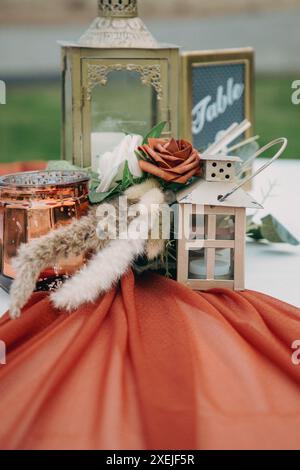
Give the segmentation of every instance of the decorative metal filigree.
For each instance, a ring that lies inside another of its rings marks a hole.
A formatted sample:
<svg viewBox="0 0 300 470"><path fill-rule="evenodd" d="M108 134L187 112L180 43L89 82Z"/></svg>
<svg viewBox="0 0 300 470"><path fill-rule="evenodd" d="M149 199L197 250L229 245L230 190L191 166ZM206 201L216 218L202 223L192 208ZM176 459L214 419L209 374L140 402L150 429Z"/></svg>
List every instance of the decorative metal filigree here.
<svg viewBox="0 0 300 470"><path fill-rule="evenodd" d="M137 17L131 18L99 17L94 20L89 28L78 41L81 46L103 48L156 48L160 46L147 28L141 19Z"/></svg>
<svg viewBox="0 0 300 470"><path fill-rule="evenodd" d="M92 97L92 92L95 86L99 85L104 86L108 83L108 77L109 73L116 71L120 71L125 70L131 72L138 72L140 75L142 84L148 86L152 86L157 93L157 99L161 100L163 96L163 91L161 83L161 69L160 65L149 65L127 64L122 64L100 65L88 64L88 84L86 92L86 97L89 102Z"/></svg>
<svg viewBox="0 0 300 470"><path fill-rule="evenodd" d="M101 16L129 18L137 16L137 0L98 0L99 12Z"/></svg>

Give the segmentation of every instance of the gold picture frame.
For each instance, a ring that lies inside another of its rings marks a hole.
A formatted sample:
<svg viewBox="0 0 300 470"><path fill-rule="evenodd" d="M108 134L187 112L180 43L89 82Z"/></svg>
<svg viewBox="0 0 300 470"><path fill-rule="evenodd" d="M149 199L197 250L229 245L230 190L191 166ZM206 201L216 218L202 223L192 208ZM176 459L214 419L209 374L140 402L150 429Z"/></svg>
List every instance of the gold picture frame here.
<svg viewBox="0 0 300 470"><path fill-rule="evenodd" d="M244 117L239 120L248 119L252 124L252 128L247 131L246 138L253 136L254 122L254 50L248 47L246 48L184 52L181 56L180 97L180 115L179 117L181 137L189 141L194 142L192 113L194 108L193 97L193 69L222 65L245 64L244 84L245 88L244 93ZM199 151L204 150L197 147ZM220 126L219 130L223 130Z"/></svg>

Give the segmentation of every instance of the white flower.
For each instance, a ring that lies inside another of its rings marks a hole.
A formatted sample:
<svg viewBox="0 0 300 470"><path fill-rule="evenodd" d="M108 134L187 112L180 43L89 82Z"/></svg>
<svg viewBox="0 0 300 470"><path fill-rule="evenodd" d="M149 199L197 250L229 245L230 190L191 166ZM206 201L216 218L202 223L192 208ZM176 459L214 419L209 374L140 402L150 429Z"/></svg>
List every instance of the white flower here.
<svg viewBox="0 0 300 470"><path fill-rule="evenodd" d="M135 152L137 147L141 145L143 141L143 137L139 135L127 135L113 151L104 153L99 160L98 172L100 179L100 184L96 192L107 192L115 185L117 181L122 180L122 178L126 161L128 162L129 169L132 175L137 178L142 176L142 171L140 168L138 159Z"/></svg>

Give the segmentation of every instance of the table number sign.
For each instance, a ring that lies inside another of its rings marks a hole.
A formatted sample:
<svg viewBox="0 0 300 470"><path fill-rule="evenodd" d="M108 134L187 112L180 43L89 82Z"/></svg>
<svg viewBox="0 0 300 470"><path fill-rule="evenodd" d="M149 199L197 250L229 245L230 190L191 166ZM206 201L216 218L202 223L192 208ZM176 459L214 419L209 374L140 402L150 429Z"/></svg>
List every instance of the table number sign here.
<svg viewBox="0 0 300 470"><path fill-rule="evenodd" d="M222 131L226 130L235 122L239 123L246 119L253 123L253 89L254 55L253 49L249 48L216 51L188 52L182 55L181 97L182 101L181 134L185 138L192 141L197 150L203 151L216 140ZM251 137L250 130L245 137Z"/></svg>

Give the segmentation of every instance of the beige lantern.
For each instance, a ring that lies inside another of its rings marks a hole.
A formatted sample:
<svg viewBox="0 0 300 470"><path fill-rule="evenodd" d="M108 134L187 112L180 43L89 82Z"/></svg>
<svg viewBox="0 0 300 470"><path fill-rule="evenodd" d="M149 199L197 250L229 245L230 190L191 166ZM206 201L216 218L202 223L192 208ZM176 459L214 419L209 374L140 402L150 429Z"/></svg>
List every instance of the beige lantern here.
<svg viewBox="0 0 300 470"><path fill-rule="evenodd" d="M237 290L243 290L245 286L245 252L246 230L246 208L257 209L263 207L241 188L237 189L235 181L235 167L241 160L236 157L221 156L215 157L206 156L203 160L204 170L204 177L186 189L178 193L177 198L179 205L178 230L177 275L178 281L196 290L204 290L215 287L219 287Z"/></svg>
<svg viewBox="0 0 300 470"><path fill-rule="evenodd" d="M280 157L287 147L288 142L286 138L279 138L260 148L252 158L258 158L271 148L281 146L274 156L243 181L236 183L236 165L241 162L240 158L219 155L215 156L202 156L204 177L177 194L177 202L179 203L177 235L178 240L177 259L177 280L195 290L204 290L217 287L239 290L245 289L245 254L246 232L246 208L259 209L263 207L242 189L243 187Z"/></svg>
<svg viewBox="0 0 300 470"><path fill-rule="evenodd" d="M99 157L107 151L113 150L126 133L144 135L160 121L167 121L164 137L177 136L178 128L178 85L179 51L178 46L159 44L153 37L137 14L137 0L98 0L99 17L95 19L86 33L75 43L62 43L63 93L63 115L62 154L64 159L81 167L92 167L96 169Z"/></svg>

